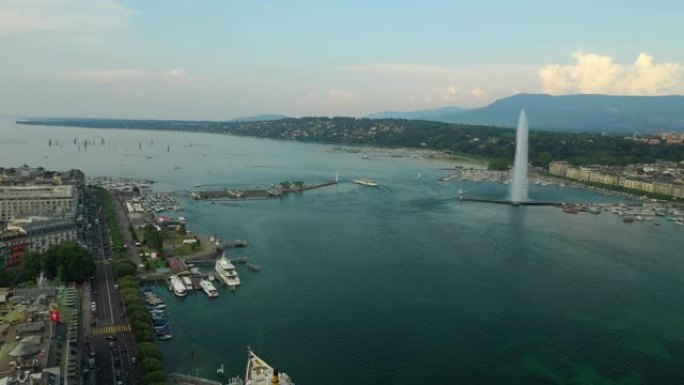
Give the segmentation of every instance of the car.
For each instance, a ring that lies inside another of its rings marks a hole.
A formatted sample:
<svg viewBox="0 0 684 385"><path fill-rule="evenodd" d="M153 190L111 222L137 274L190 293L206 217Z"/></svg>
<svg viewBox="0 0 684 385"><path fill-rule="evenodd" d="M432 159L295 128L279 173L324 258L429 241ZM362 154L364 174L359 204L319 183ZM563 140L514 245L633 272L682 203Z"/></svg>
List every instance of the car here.
<svg viewBox="0 0 684 385"><path fill-rule="evenodd" d="M105 338L110 341L116 341L119 339L116 336L112 335L108 336Z"/></svg>
<svg viewBox="0 0 684 385"><path fill-rule="evenodd" d="M137 361L136 357L131 357L130 362L131 360L131 364L135 365L137 362Z"/></svg>
<svg viewBox="0 0 684 385"><path fill-rule="evenodd" d="M90 357L95 357L95 350L92 350L92 348L89 352Z"/></svg>
<svg viewBox="0 0 684 385"><path fill-rule="evenodd" d="M117 290L119 289L119 285L118 284L114 284L114 289Z"/></svg>
<svg viewBox="0 0 684 385"><path fill-rule="evenodd" d="M97 325L97 321L94 319L93 319L91 324L92 326L96 326Z"/></svg>
<svg viewBox="0 0 684 385"><path fill-rule="evenodd" d="M114 348L115 344L115 343L114 341L110 341L109 343L109 347L112 348Z"/></svg>

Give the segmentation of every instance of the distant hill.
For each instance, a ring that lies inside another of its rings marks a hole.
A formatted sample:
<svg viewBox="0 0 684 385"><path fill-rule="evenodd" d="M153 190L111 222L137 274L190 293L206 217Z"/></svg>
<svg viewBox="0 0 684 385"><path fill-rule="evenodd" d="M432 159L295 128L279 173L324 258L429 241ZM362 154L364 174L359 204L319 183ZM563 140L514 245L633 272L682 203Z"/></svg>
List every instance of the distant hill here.
<svg viewBox="0 0 684 385"><path fill-rule="evenodd" d="M289 118L289 117L285 115L275 114L264 114L260 115L240 117L231 120L233 121L244 122L267 121L277 120Z"/></svg>
<svg viewBox="0 0 684 385"><path fill-rule="evenodd" d="M386 119L390 118L395 119L423 120L444 121L444 119L464 111L464 109L457 107L442 107L442 108L413 111L385 111L371 114L366 116L367 118L376 119Z"/></svg>
<svg viewBox="0 0 684 385"><path fill-rule="evenodd" d="M512 127L516 124L519 111L524 107L527 111L531 129L537 129L568 131L642 133L671 131L684 132L684 96L677 95L667 96L627 96L593 95L589 94L554 96L542 94L519 94L498 100L485 107L461 111L425 119L451 123L461 123Z"/></svg>

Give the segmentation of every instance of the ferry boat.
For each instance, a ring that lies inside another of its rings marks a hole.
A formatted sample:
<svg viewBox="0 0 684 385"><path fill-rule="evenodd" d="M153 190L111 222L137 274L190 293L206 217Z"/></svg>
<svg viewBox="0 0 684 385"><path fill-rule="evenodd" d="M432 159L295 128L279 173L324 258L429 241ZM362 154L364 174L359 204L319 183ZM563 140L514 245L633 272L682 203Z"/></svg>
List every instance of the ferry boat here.
<svg viewBox="0 0 684 385"><path fill-rule="evenodd" d="M294 383L286 373L280 373L279 370L272 367L254 353L248 347L248 360L245 378L245 385L270 385L274 384L283 385L294 385Z"/></svg>
<svg viewBox="0 0 684 385"><path fill-rule="evenodd" d="M219 296L218 292L212 283L208 280L203 279L201 280L200 281L200 286L205 293L206 293L209 298L215 298Z"/></svg>
<svg viewBox="0 0 684 385"><path fill-rule="evenodd" d="M238 274L235 269L234 265L223 255L222 257L218 258L215 265L215 269L218 274L219 279L223 282L230 287L235 287L240 285L240 280Z"/></svg>
<svg viewBox="0 0 684 385"><path fill-rule="evenodd" d="M377 183L364 178L361 178L359 179L354 180L354 183L365 186L372 187L377 187L380 185Z"/></svg>
<svg viewBox="0 0 684 385"><path fill-rule="evenodd" d="M180 297L183 297L187 295L187 292L185 286L182 281L178 276L174 275L172 275L169 279L170 283L170 287L174 294Z"/></svg>

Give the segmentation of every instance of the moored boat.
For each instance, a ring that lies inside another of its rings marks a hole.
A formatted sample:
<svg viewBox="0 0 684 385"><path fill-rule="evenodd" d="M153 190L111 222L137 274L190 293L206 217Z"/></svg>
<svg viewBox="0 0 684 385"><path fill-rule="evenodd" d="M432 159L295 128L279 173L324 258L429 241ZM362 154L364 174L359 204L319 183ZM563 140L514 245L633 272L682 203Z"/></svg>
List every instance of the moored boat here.
<svg viewBox="0 0 684 385"><path fill-rule="evenodd" d="M277 368L275 369L255 354L248 347L248 360L245 378L245 385L267 385L271 384L288 385L294 385L294 383L286 373L281 373Z"/></svg>
<svg viewBox="0 0 684 385"><path fill-rule="evenodd" d="M172 275L169 279L170 284L171 288L175 295L180 296L178 297L183 297L187 295L187 292L184 284L181 279L177 276L176 275Z"/></svg>
<svg viewBox="0 0 684 385"><path fill-rule="evenodd" d="M223 255L222 257L218 258L215 264L215 269L217 273L220 280L230 287L235 287L240 285L240 279L236 270L233 264Z"/></svg>
<svg viewBox="0 0 684 385"><path fill-rule="evenodd" d="M379 185L378 183L364 178L359 178L361 179L356 179L355 178L354 183L365 186L372 187L378 187Z"/></svg>
<svg viewBox="0 0 684 385"><path fill-rule="evenodd" d="M206 293L208 297L213 298L215 298L219 296L218 292L212 283L208 280L204 279L200 280L200 286L205 293Z"/></svg>

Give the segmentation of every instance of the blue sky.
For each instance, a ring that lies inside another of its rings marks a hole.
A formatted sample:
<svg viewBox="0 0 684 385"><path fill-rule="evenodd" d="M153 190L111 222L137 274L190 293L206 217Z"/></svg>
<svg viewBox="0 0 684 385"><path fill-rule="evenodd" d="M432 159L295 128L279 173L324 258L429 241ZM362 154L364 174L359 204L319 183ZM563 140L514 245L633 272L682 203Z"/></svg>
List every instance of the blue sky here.
<svg viewBox="0 0 684 385"><path fill-rule="evenodd" d="M636 94L649 95L684 93L684 50L680 49L684 26L678 18L684 13L684 4L673 1L433 1L334 1L170 0L126 1L104 0L0 0L0 113L40 116L76 116L198 119L222 119L262 113L280 113L290 115L362 115L387 109L408 110L449 106L477 107L519 92Z"/></svg>

